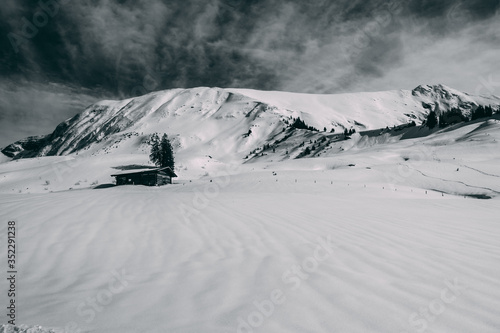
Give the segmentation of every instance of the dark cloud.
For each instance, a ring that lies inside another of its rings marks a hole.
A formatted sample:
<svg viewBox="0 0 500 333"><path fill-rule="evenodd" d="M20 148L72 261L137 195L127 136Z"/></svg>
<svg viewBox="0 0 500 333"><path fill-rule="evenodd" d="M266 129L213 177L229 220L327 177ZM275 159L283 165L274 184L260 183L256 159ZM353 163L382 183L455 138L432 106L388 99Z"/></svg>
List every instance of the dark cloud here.
<svg viewBox="0 0 500 333"><path fill-rule="evenodd" d="M80 88L74 89L56 84L44 83L46 84L27 82L21 80L14 82L3 80L0 84L0 134L0 148L15 141L29 136L47 134L53 131L55 125L73 116L97 100L95 95L91 95L90 92Z"/></svg>
<svg viewBox="0 0 500 333"><path fill-rule="evenodd" d="M429 77L424 73L433 73L435 80L472 92L476 83L466 83L454 70L470 71L465 76L469 82L473 70L477 77L491 73L491 53L498 54L498 15L500 0L442 1L428 0L394 1L370 0L287 0L172 0L84 0L76 2L65 0L4 0L0 16L0 71L4 86L15 85L26 88L25 99L34 101L42 95L53 96L54 116L60 120L68 113L67 100L96 100L103 97L112 98L128 97L159 89L202 86L239 87L272 90L329 93L349 91L411 88ZM3 98L1 122L8 122L10 117L5 110L27 111L29 105L9 105L10 98ZM446 57L459 61L456 54L448 55L442 45L450 45L450 39L454 44L453 51L463 55L460 64L446 62ZM482 50L469 55L471 44ZM487 53L483 66L476 59ZM39 117L37 112L31 111L29 119ZM46 87L45 82L55 82L57 86ZM55 123L43 129L45 133ZM48 5L58 3L58 8ZM49 13L44 15L43 6Z"/></svg>

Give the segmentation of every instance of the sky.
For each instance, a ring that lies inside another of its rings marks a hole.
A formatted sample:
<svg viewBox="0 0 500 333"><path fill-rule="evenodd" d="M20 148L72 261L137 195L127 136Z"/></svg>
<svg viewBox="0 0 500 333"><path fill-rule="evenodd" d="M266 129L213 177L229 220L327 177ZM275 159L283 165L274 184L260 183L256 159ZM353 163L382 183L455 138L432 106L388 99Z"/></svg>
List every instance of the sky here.
<svg viewBox="0 0 500 333"><path fill-rule="evenodd" d="M243 88L329 94L333 93L411 89L421 84L443 84L471 94L500 95L500 0L437 1L425 0L390 1L372 0L81 0L76 2L67 0L3 0L0 9L0 148L24 137L51 133L59 123L76 114L92 103L104 99L121 99L170 88L188 88L201 86Z"/></svg>

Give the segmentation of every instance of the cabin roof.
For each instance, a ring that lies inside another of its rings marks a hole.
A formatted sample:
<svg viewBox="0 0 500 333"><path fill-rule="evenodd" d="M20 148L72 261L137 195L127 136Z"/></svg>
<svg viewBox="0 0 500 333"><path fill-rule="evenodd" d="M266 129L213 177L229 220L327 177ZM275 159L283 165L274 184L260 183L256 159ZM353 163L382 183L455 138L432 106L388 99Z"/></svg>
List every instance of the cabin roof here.
<svg viewBox="0 0 500 333"><path fill-rule="evenodd" d="M148 168L140 169L124 170L120 172L110 175L114 177L125 175L140 174L152 172L157 173L162 172L160 171L165 172L168 176L173 177L177 177L177 175L169 168L171 167L164 167L160 168Z"/></svg>

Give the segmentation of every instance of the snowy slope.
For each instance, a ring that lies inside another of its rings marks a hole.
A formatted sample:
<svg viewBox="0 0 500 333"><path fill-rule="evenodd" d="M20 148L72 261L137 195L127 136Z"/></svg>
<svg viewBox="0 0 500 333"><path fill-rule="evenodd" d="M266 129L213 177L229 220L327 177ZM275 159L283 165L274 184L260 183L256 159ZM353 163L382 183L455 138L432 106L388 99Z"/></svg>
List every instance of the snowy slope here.
<svg viewBox="0 0 500 333"><path fill-rule="evenodd" d="M52 134L41 137L26 138L5 148L1 151L10 157L25 157L66 155L72 153L113 154L141 152L152 133L168 133L174 141L177 153L199 156L202 151L221 160L237 155L243 157L264 144L273 142L293 118L299 117L320 130L326 128L328 132L333 129L340 134L345 128L361 130L382 128L409 123L414 120L419 123L431 109L444 111L452 107L460 107L465 113L479 104L500 107L500 98L473 97L440 85L431 87L418 86L414 91L404 91L327 95L317 95L234 89L204 88L168 90L122 101L103 101L91 106L80 114L60 124Z"/></svg>
<svg viewBox="0 0 500 333"><path fill-rule="evenodd" d="M18 222L19 270L18 323L57 328L60 333L66 326L86 332L128 333L187 332L219 333L224 332L347 332L358 333L381 332L415 332L424 328L430 332L498 332L500 321L497 311L500 305L499 268L500 254L498 217L500 210L497 200L480 200L448 195L401 185L390 187L384 181L382 166L376 170L340 168L334 170L282 171L242 172L233 176L194 181L190 183L154 188L128 186L97 190L86 189L45 194L0 195L0 218ZM6 224L1 224L0 234L6 235ZM6 248L1 247L0 255L5 256ZM2 282L0 292L7 292Z"/></svg>
<svg viewBox="0 0 500 333"><path fill-rule="evenodd" d="M344 140L334 134L299 132L289 137L287 142L275 145L276 149L260 150L246 159L242 155L225 153L224 159L217 159L213 151L202 151L203 146L184 150L176 153L176 172L179 176L178 182L187 182L196 179L209 179L223 172L236 173L266 170L337 170L351 169L355 177L367 178L367 182L398 184L459 195L482 195L488 197L497 197L500 191L500 152L497 147L500 140L500 120L496 118L478 120L438 130L430 131L424 127L376 131L353 135L350 140ZM64 156L50 156L20 159L0 163L0 193L45 193L90 188L113 182L112 174L116 174L122 166L137 165L148 165L148 148L144 147L140 150L133 146L123 146L113 153L98 154L89 152ZM313 151L305 158L296 158L308 147Z"/></svg>

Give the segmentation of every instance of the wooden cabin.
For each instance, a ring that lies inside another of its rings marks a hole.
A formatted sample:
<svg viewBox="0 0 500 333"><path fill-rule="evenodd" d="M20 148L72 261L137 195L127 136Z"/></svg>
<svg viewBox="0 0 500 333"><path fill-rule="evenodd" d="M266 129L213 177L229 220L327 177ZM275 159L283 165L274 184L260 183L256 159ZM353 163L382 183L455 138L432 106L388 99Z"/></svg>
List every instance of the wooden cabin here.
<svg viewBox="0 0 500 333"><path fill-rule="evenodd" d="M178 176L168 167L161 168L141 169L127 170L116 174L110 175L116 178L116 185L136 185L155 186L159 186L168 184L172 184L172 178Z"/></svg>

